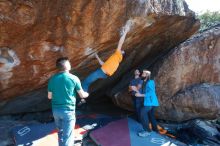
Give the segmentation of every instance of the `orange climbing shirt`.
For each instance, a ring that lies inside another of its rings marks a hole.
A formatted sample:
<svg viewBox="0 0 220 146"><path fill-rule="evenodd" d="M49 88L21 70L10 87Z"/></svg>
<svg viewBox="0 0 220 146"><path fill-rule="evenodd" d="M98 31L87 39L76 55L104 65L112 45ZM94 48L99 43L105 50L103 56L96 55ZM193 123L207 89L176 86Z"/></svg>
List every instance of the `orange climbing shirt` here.
<svg viewBox="0 0 220 146"><path fill-rule="evenodd" d="M123 57L120 51L116 50L114 54L112 54L102 66L101 68L105 74L109 75L107 76L112 76L114 74L118 67L120 62L122 61Z"/></svg>

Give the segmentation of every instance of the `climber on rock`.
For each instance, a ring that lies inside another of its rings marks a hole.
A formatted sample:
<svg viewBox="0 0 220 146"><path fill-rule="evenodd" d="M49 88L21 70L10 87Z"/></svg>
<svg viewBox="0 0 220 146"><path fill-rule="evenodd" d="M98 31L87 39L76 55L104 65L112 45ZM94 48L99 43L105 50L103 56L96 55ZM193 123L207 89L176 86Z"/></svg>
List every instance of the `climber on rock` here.
<svg viewBox="0 0 220 146"><path fill-rule="evenodd" d="M102 67L98 69L90 74L82 83L82 88L87 92L88 92L89 86L94 82L99 79L104 79L108 77L108 76L112 76L116 71L118 69L119 65L123 58L123 55L126 53L122 50L122 46L124 42L126 35L128 32L130 28L129 27L125 27L124 32L122 36L119 41L116 51L115 51L104 63L96 53L95 56L96 57L98 61L101 66ZM78 105L85 103L85 100L81 100Z"/></svg>

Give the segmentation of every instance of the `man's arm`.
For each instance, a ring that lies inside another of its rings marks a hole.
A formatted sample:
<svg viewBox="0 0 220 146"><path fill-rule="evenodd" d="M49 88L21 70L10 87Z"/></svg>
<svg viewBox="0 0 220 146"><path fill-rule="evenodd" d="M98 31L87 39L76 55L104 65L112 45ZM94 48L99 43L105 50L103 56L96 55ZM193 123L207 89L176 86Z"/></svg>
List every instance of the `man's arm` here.
<svg viewBox="0 0 220 146"><path fill-rule="evenodd" d="M120 39L118 45L117 50L121 52L122 46L124 42L127 32L128 34L129 28L126 28L124 33L122 37Z"/></svg>
<svg viewBox="0 0 220 146"><path fill-rule="evenodd" d="M142 85L143 84L138 84L136 88L137 88L138 91L141 89Z"/></svg>
<svg viewBox="0 0 220 146"><path fill-rule="evenodd" d="M98 55L99 54L95 53L95 56L101 66L104 64L104 63Z"/></svg>
<svg viewBox="0 0 220 146"><path fill-rule="evenodd" d="M52 92L48 92L48 99L52 99Z"/></svg>
<svg viewBox="0 0 220 146"><path fill-rule="evenodd" d="M145 94L137 93L134 95L137 97L145 97Z"/></svg>
<svg viewBox="0 0 220 146"><path fill-rule="evenodd" d="M90 95L82 89L77 91L81 99L79 103L78 104L79 107L80 105L86 103L85 97L86 98Z"/></svg>
<svg viewBox="0 0 220 146"><path fill-rule="evenodd" d="M143 82L140 82L136 87L138 91L135 95L137 97L145 97L145 94L142 94L141 95L140 90L142 87Z"/></svg>
<svg viewBox="0 0 220 146"><path fill-rule="evenodd" d="M82 97L82 99L85 98L86 98L90 95L82 89L81 89L77 91L81 99Z"/></svg>
<svg viewBox="0 0 220 146"><path fill-rule="evenodd" d="M135 91L137 94L139 92L138 88L135 86L129 86L129 88L131 91Z"/></svg>

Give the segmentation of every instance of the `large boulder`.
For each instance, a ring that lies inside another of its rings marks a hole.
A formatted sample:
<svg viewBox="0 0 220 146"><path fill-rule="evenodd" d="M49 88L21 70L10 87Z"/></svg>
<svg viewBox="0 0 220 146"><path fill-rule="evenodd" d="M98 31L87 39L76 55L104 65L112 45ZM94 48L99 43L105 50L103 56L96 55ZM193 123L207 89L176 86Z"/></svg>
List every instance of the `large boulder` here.
<svg viewBox="0 0 220 146"><path fill-rule="evenodd" d="M145 58L152 60L161 53L174 47L189 37L197 31L199 27L199 22L195 19L194 14L188 7L184 0L166 0L162 1L152 0L110 0L85 0L79 1L71 0L67 1L59 0L49 0L39 1L35 0L27 1L18 1L4 0L0 2L0 63L0 104L0 111L13 99L19 98L26 93L45 86L49 77L56 72L54 63L57 58L63 56L68 56L74 68L74 72L82 78L82 79L95 69L99 67L97 62L94 58L94 52L98 52L102 59L106 59L114 50L117 46L118 41L120 37L120 31L128 20L133 24L123 47L126 51L127 56L124 62L126 66L122 67L124 72L132 67L138 65ZM115 83L123 72L119 71L117 76L105 84ZM125 62L131 62L131 65Z"/></svg>
<svg viewBox="0 0 220 146"><path fill-rule="evenodd" d="M153 71L153 76L156 82L156 86L157 94L159 98L160 102L160 106L157 111L157 118L164 119L174 121L179 121L179 122L197 118L214 119L218 118L220 113L220 103L219 105L220 97L220 36L220 24L210 29L195 35L191 38L172 50L167 54L156 61L153 66L149 68L149 62L145 62L139 68L148 68ZM125 88L124 91L119 94L116 94L118 96L113 96L113 101L118 105L124 108L131 109L132 105L131 100L127 94L127 90ZM116 93L120 87L119 86L115 86L112 91L112 96ZM117 85L125 86L126 81L128 82L124 77L123 83L121 82ZM129 75L132 76L132 71Z"/></svg>
<svg viewBox="0 0 220 146"><path fill-rule="evenodd" d="M177 93L171 98L166 101L166 100L161 99L161 106L158 110L158 117L162 118L163 119L182 122L187 120L199 118L208 119L215 119L219 117L220 113L220 102L219 104L220 98L220 84L198 84L187 88Z"/></svg>
<svg viewBox="0 0 220 146"><path fill-rule="evenodd" d="M189 40L183 43L171 52L157 65L155 65L155 77L157 84L157 92L160 99L161 105L159 112L159 117L168 119L181 121L196 118L215 118L219 117L220 109L220 103L219 105L220 98L219 85L214 86L220 82L220 25L213 28L202 33L196 35ZM215 85L202 86L197 86L187 89L189 87L203 83L211 83Z"/></svg>

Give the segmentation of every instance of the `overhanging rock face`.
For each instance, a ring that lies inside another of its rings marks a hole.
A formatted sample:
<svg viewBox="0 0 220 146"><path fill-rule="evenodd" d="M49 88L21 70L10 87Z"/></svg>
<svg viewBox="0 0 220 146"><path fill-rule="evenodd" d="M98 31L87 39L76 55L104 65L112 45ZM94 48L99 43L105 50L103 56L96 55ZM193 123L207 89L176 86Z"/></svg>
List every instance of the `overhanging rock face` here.
<svg viewBox="0 0 220 146"><path fill-rule="evenodd" d="M164 0L159 3L157 0L94 0L70 1L56 0L51 1L49 0L33 0L31 1L0 1L0 26L1 24L0 34L0 109L4 109L9 104L11 100L15 101L17 97L24 97L18 96L45 86L49 77L56 72L55 67L55 61L58 57L65 56L69 56L75 72L82 79L95 69L99 67L97 62L94 58L94 52L98 52L104 61L115 49L120 38L120 32L128 20L133 24L129 33L123 46L127 54L122 65L116 75L102 84L112 86L123 73L136 66L147 59L151 62L159 54L172 48L188 38L199 29L199 23L195 18L193 12L189 10L184 0ZM14 112L17 107L15 103ZM40 107L35 110L40 110Z"/></svg>

